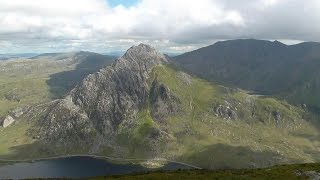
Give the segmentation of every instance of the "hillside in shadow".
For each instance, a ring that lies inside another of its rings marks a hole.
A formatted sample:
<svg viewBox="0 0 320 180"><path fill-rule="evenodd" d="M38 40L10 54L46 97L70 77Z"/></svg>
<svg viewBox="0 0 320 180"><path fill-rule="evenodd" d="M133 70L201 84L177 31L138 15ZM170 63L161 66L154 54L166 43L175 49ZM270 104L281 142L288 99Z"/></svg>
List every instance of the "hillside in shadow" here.
<svg viewBox="0 0 320 180"><path fill-rule="evenodd" d="M218 143L220 144L215 144L207 146L204 150L200 152L196 152L186 157L181 157L189 163L196 165L200 167L211 169L227 169L256 168L267 167L272 166L278 164L299 163L303 163L303 161L298 159L289 159L275 152L269 151L255 151L248 147L242 146L232 146L225 144ZM316 157L313 158L316 160Z"/></svg>
<svg viewBox="0 0 320 180"><path fill-rule="evenodd" d="M49 86L50 93L53 95L52 99L61 98L67 93L79 83L88 75L96 72L100 69L112 63L115 58L115 57L111 56L107 56L94 53L90 53L90 54L85 56L78 60L79 62L74 70L60 72L55 74L50 75L50 79L46 81Z"/></svg>

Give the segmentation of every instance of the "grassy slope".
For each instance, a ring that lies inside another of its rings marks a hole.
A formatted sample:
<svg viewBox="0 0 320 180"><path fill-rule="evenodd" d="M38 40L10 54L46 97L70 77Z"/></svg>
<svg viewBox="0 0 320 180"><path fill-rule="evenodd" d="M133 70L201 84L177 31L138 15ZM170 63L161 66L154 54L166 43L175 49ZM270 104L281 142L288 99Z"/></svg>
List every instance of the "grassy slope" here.
<svg viewBox="0 0 320 180"><path fill-rule="evenodd" d="M268 97L258 97L249 95L243 91L231 91L203 80L196 78L192 78L192 84L188 85L179 78L177 71L172 68L165 66L160 66L154 69L154 74L158 74L158 80L168 86L171 90L181 101L182 112L178 115L168 119L166 127L173 136L173 138L165 143L165 149L160 156L181 161L208 168L239 168L261 166L268 166L278 163L313 162L320 160L317 156L320 147L319 136L319 130L314 127L312 123L302 119L305 114L301 108L294 107L283 101L276 100ZM238 120L223 119L215 116L213 111L213 107L220 104L225 104L225 101L233 105L238 111ZM282 120L277 124L272 113L277 111L281 112ZM256 109L254 117L251 117L251 112L250 108L253 103ZM143 118L138 118L139 122L150 121L150 115L147 120ZM162 124L154 122L150 129ZM135 128L141 128L141 125Z"/></svg>
<svg viewBox="0 0 320 180"><path fill-rule="evenodd" d="M306 175L297 176L297 173L301 172L312 171L320 172L320 164L302 164L300 165L289 165L275 166L270 168L262 169L253 169L231 170L221 170L217 171L199 170L189 170L166 172L152 172L144 174L126 175L92 178L97 180L101 179L154 179L152 180L161 179L181 179L185 180L190 179L292 179L290 180L299 179L309 179Z"/></svg>
<svg viewBox="0 0 320 180"><path fill-rule="evenodd" d="M117 139L117 141L121 146L125 146L128 150L126 156L129 157L145 158L147 152L150 147L149 140L147 137L150 132L155 128L156 128L160 127L155 123L150 115L150 113L147 109L138 113L138 115L136 121L132 124L134 128L128 128L124 123L120 124L119 130L119 135Z"/></svg>
<svg viewBox="0 0 320 180"><path fill-rule="evenodd" d="M58 64L48 61L42 60L37 61L35 60L21 60L15 61L1 62L0 67L0 116L6 116L9 110L19 107L31 106L42 102L46 102L52 99L52 95L49 90L49 86L47 82L51 75L56 73L73 69L75 67L69 66L62 66ZM13 95L20 100L9 100L5 97L9 95Z"/></svg>
<svg viewBox="0 0 320 180"><path fill-rule="evenodd" d="M1 128L0 131L0 152L1 156L6 155L14 154L14 148L15 146L19 146L29 144L33 142L32 138L31 138L26 135L28 128L33 124L28 121L21 121L5 129Z"/></svg>

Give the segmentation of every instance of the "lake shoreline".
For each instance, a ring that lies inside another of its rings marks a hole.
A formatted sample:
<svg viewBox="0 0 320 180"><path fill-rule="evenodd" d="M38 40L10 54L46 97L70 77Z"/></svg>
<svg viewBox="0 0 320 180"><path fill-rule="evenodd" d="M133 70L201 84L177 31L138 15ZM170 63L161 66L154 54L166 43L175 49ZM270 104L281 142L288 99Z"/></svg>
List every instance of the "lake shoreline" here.
<svg viewBox="0 0 320 180"><path fill-rule="evenodd" d="M183 169L196 169L192 167L184 164L172 162L165 159L148 159L149 164L151 162L152 167L147 167L140 162L147 162L146 159L125 159L121 158L92 155L69 155L67 156L63 156L47 158L43 158L35 160L27 159L29 160L0 160L0 163L9 163L0 167L0 179L9 179L42 178L60 178L64 177L71 178L82 178L98 176L121 175L143 172L165 170L163 171Z"/></svg>

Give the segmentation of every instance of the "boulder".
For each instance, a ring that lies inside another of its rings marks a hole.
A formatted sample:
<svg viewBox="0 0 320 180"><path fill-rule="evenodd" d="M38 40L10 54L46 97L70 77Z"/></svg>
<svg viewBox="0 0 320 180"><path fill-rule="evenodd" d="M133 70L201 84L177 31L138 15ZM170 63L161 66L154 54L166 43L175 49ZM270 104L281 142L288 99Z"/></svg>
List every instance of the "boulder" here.
<svg viewBox="0 0 320 180"><path fill-rule="evenodd" d="M13 116L12 118L9 114L3 121L2 123L2 127L6 128L7 127L12 124L15 120L13 118Z"/></svg>

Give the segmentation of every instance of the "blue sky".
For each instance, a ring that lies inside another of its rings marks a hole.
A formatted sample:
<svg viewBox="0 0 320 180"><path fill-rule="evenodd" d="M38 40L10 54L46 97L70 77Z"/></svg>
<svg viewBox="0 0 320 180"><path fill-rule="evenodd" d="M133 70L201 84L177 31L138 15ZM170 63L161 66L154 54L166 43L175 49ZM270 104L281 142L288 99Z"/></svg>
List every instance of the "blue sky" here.
<svg viewBox="0 0 320 180"><path fill-rule="evenodd" d="M137 0L107 0L110 6L114 7L121 4L122 5L126 7L129 7L137 3L139 1Z"/></svg>

